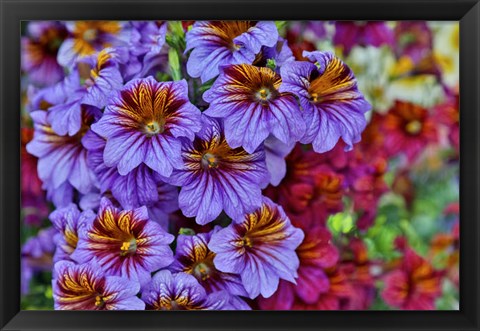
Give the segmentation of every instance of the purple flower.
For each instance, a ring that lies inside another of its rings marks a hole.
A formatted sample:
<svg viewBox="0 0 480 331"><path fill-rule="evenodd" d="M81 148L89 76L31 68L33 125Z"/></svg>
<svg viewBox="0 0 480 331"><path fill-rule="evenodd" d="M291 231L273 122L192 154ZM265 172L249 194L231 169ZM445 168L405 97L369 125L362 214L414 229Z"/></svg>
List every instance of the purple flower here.
<svg viewBox="0 0 480 331"><path fill-rule="evenodd" d="M262 148L257 149L253 154L249 154L242 148L232 148L226 143L223 127L219 122L204 116L203 121L204 127L193 142L186 142L181 153L184 163L183 169L173 172L169 180L171 184L181 186L179 197L179 206L185 216L190 217L196 216L196 222L202 225L212 221L224 210L228 216L234 219L239 219L246 213L253 211L261 205L261 188L267 185L269 178L265 162L265 154Z"/></svg>
<svg viewBox="0 0 480 331"><path fill-rule="evenodd" d="M287 171L287 167L285 158L293 149L296 143L289 144L285 144L271 135L264 141L264 146L266 157L266 163L270 176L270 184L274 186L279 185L282 180L285 176Z"/></svg>
<svg viewBox="0 0 480 331"><path fill-rule="evenodd" d="M211 89L204 93L203 99L211 104L204 114L213 117L224 119L226 141L232 148L243 147L248 153L253 153L271 133L285 144L290 144L299 140L305 133L305 125L296 99L293 94L286 92L280 93L278 90L282 81L279 75L269 68L260 68L252 65L243 64L222 67L220 75L213 85Z"/></svg>
<svg viewBox="0 0 480 331"><path fill-rule="evenodd" d="M63 68L57 62L57 56L58 50L63 41L67 36L67 30L63 23L52 21L45 21L43 22L29 22L27 28L28 36L22 38L21 43L22 50L21 53L21 63L22 69L29 75L29 79L34 83L42 85L51 85L61 80L64 74Z"/></svg>
<svg viewBox="0 0 480 331"><path fill-rule="evenodd" d="M98 184L101 193L111 192L112 196L119 202L122 207L126 209L137 208L143 205L150 207L154 204L156 209L161 209L167 213L178 210L178 192L176 187L164 183L160 175L143 164L140 165L126 175L123 176L119 174L116 167L110 167L105 164L103 158L106 140L90 130L85 136L82 142L85 147L88 151L87 158L88 164L94 172L98 180Z"/></svg>
<svg viewBox="0 0 480 331"><path fill-rule="evenodd" d="M197 280L205 289L209 293L224 290L233 295L237 295L248 296L243 286L240 278L237 274L225 273L216 269L213 262L215 255L207 246L213 233L218 231L220 227L216 227L213 232L207 233L200 233L196 235L186 235L180 234L177 238L177 244L175 258L175 262L168 268L174 272L182 272L188 274L193 275Z"/></svg>
<svg viewBox="0 0 480 331"><path fill-rule="evenodd" d="M84 263L95 258L98 262L109 274L122 276L132 280L138 281L142 285L146 284L151 278L151 273L169 265L173 260L173 254L168 245L173 241L174 237L163 230L159 224L149 220L146 206L132 210L120 210L114 207L108 199L102 198L99 210L95 219L88 223L79 234L79 239L76 250L71 254L72 259L80 263Z"/></svg>
<svg viewBox="0 0 480 331"><path fill-rule="evenodd" d="M58 52L57 60L62 66L71 67L80 59L92 55L105 48L124 44L122 33L122 23L114 21L72 21L66 23L67 28L70 35L62 44Z"/></svg>
<svg viewBox="0 0 480 331"><path fill-rule="evenodd" d="M273 47L269 47L263 46L260 52L256 56L253 65L260 67L264 67L268 65L268 60L272 60L275 62L275 66L274 70L278 73L280 72L280 67L287 62L291 62L295 60L295 58L292 51L289 47L286 40L280 37Z"/></svg>
<svg viewBox="0 0 480 331"><path fill-rule="evenodd" d="M162 53L165 44L167 28L167 22L157 21L149 21L145 22L131 22L132 27L128 49L130 54L128 58L128 65L125 66L125 75L128 77L138 77L145 76L155 68L157 68L167 62L167 59L164 52Z"/></svg>
<svg viewBox="0 0 480 331"><path fill-rule="evenodd" d="M56 206L54 207L60 208L68 206L73 201L74 195L74 189L72 185L67 181L62 184L56 188L54 186L52 183L44 183L42 188L47 191L46 197L48 201L50 201Z"/></svg>
<svg viewBox="0 0 480 331"><path fill-rule="evenodd" d="M35 111L31 113L35 129L34 138L26 147L28 152L39 158L38 165L38 172L39 178L44 182L44 189L48 189L47 195L51 197L56 189L69 190L71 185L82 193L88 193L93 186L93 182L95 177L92 171L88 166L86 160L87 152L82 145L81 140L86 131L88 131L90 125L94 120L94 116L86 111L82 112L82 126L79 132L73 136L62 136L55 133L52 129L47 119L47 113L44 111Z"/></svg>
<svg viewBox="0 0 480 331"><path fill-rule="evenodd" d="M333 37L333 44L342 46L344 54L348 55L354 45L363 45L361 46L371 45L377 47L384 45L394 46L394 35L392 29L389 28L386 22L359 22L337 21L335 24L335 33Z"/></svg>
<svg viewBox="0 0 480 331"><path fill-rule="evenodd" d="M75 68L65 80L62 87L56 90L65 96L64 102L58 103L48 109L48 119L51 124L54 131L61 135L67 134L72 135L76 134L81 128L81 114L83 109L87 108L94 111L105 107L112 94L121 89L123 80L120 73L117 60L118 56L116 52L110 48L106 48L94 56L87 57L80 60Z"/></svg>
<svg viewBox="0 0 480 331"><path fill-rule="evenodd" d="M21 254L21 293L28 293L31 279L36 272L43 271L51 271L53 264L51 259L55 249L55 245L52 239L52 237L56 235L56 230L51 227L49 228L40 230L37 235L28 239L22 247Z"/></svg>
<svg viewBox="0 0 480 331"><path fill-rule="evenodd" d="M215 253L214 264L217 269L224 272L240 274L243 285L252 299L260 294L264 297L269 297L276 291L280 278L294 283L299 265L299 260L295 251L304 238L303 232L299 229L292 226L290 221L281 207L271 202L268 198L264 198L264 202L261 208L245 216L241 223L232 223L227 227L213 234L208 247Z"/></svg>
<svg viewBox="0 0 480 331"><path fill-rule="evenodd" d="M278 32L274 22L234 21L197 21L186 35L186 52L192 50L187 63L187 71L190 76L195 77L201 77L202 82L206 82L219 74L219 66L232 64L253 63L257 54L258 54L263 46L273 47L277 43L278 37Z"/></svg>
<svg viewBox="0 0 480 331"><path fill-rule="evenodd" d="M78 234L80 229L88 222L95 218L95 214L91 211L80 212L75 204L71 203L67 207L61 208L52 212L49 217L54 227L58 232L54 237L54 241L56 245L55 253L53 258L55 262L62 260L71 260L70 256L76 248L78 240Z"/></svg>
<svg viewBox="0 0 480 331"><path fill-rule="evenodd" d="M196 131L200 130L200 111L188 101L187 84L185 80L177 82L157 82L152 76L144 79L136 79L129 82L111 102L107 107L102 118L92 126L92 130L107 140L104 155L105 164L110 167L115 166L121 175L125 175L143 163L163 176L168 177L174 168L178 169L182 167L180 136L192 140Z"/></svg>
<svg viewBox="0 0 480 331"><path fill-rule="evenodd" d="M105 276L104 270L94 261L80 265L76 265L72 262L66 261L60 261L55 264L54 273L54 278L52 282L53 291L54 305L56 310L144 310L145 306L144 302L136 296L140 289L140 285L136 282L117 276Z"/></svg>
<svg viewBox="0 0 480 331"><path fill-rule="evenodd" d="M183 273L172 274L169 270L162 270L155 274L147 287L142 293L142 299L146 304L146 310L221 310L230 309L228 302L228 293L224 292L219 292L207 294L205 290L193 276Z"/></svg>
<svg viewBox="0 0 480 331"><path fill-rule="evenodd" d="M360 141L362 132L367 124L364 115L371 107L357 87L357 83L352 70L331 52L303 52L302 54L312 62L290 62L281 67L281 74L283 81L280 92L293 92L298 96L303 112L303 116L307 127L305 135L299 142L306 143L312 143L315 151L321 153L331 150L341 137L346 145L346 150L352 149L353 144Z"/></svg>
<svg viewBox="0 0 480 331"><path fill-rule="evenodd" d="M123 80L119 68L118 55L114 49L110 48L105 48L95 56L85 58L78 63L78 69L80 72L80 77L85 80L86 94L81 101L82 103L100 108L105 107L111 95L122 88L123 84Z"/></svg>

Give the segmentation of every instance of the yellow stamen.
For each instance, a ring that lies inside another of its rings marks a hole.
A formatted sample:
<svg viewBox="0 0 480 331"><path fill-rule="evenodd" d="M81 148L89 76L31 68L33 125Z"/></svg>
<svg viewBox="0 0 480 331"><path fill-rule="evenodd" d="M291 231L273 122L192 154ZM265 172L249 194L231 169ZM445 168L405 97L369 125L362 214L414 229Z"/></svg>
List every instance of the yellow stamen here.
<svg viewBox="0 0 480 331"><path fill-rule="evenodd" d="M95 306L98 307L103 307L105 305L104 298L102 296L98 295L95 298Z"/></svg>
<svg viewBox="0 0 480 331"><path fill-rule="evenodd" d="M97 33L95 29L87 29L83 34L82 36L85 41L92 41L96 39Z"/></svg>
<svg viewBox="0 0 480 331"><path fill-rule="evenodd" d="M321 97L317 94L319 93L311 93L310 96L312 102L315 103L319 102L320 98Z"/></svg>
<svg viewBox="0 0 480 331"><path fill-rule="evenodd" d="M253 247L253 243L251 239L248 237L244 237L242 242L244 247L246 246L247 247L251 247L249 248Z"/></svg>
<svg viewBox="0 0 480 331"><path fill-rule="evenodd" d="M413 121L408 122L405 128L408 133L413 134L417 134L421 131L422 127L422 123L417 120L413 120Z"/></svg>
<svg viewBox="0 0 480 331"><path fill-rule="evenodd" d="M203 167L208 169L217 168L218 168L219 164L218 159L215 155L209 153L205 153L202 158L202 160L201 162Z"/></svg>
<svg viewBox="0 0 480 331"><path fill-rule="evenodd" d="M121 252L120 253L121 256L125 256L129 254L134 254L136 251L137 247L137 243L135 238L132 238L131 240L123 242L121 247L120 248Z"/></svg>
<svg viewBox="0 0 480 331"><path fill-rule="evenodd" d="M145 126L145 130L148 135L153 135L157 134L162 133L164 129L163 125L160 124L156 121L150 121L152 122L148 122Z"/></svg>

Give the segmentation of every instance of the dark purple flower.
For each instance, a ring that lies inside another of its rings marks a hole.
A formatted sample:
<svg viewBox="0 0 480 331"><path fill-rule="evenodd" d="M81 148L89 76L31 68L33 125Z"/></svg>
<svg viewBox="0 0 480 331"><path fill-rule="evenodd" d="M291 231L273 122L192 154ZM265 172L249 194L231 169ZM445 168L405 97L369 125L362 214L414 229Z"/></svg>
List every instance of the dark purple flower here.
<svg viewBox="0 0 480 331"><path fill-rule="evenodd" d="M254 62L256 56L260 51L263 46L273 47L277 43L278 37L278 32L274 22L236 21L197 21L186 35L186 52L192 50L187 63L187 70L190 76L195 77L201 77L202 82L206 82L219 74L219 66L225 65L246 63L250 64Z"/></svg>
<svg viewBox="0 0 480 331"><path fill-rule="evenodd" d="M366 120L363 114L372 108L357 87L357 82L351 69L331 52L304 52L304 56L312 62L290 62L281 67L282 85L279 91L295 93L299 98L303 110L302 114L307 125L306 134L300 141L304 143L312 143L315 151L321 153L331 150L341 137L345 143L347 151L351 149L354 143L360 142L362 132L366 126Z"/></svg>
<svg viewBox="0 0 480 331"><path fill-rule="evenodd" d="M169 265L173 260L173 253L168 245L173 241L174 237L170 234L165 232L158 223L149 220L146 207L129 210L120 210L114 207L108 199L102 198L96 218L85 226L79 234L79 239L76 250L71 254L72 259L80 263L84 263L95 258L108 274L117 275L140 282L143 286L151 279L151 273Z"/></svg>
<svg viewBox="0 0 480 331"><path fill-rule="evenodd" d="M267 185L269 177L265 162L265 155L262 146L252 154L248 154L243 148L231 148L226 141L222 125L217 121L204 116L203 121L204 128L197 134L197 138L192 142L186 142L181 153L184 164L182 169L174 171L169 181L174 185L181 186L179 197L179 206L185 216L190 217L196 216L196 222L202 225L212 221L224 210L229 217L239 220L246 213L253 211L262 204L261 188Z"/></svg>
<svg viewBox="0 0 480 331"><path fill-rule="evenodd" d="M295 251L304 238L303 232L299 229L292 226L290 221L281 207L272 202L265 197L262 207L245 216L241 223L232 223L227 227L213 234L208 246L216 255L214 259L214 265L218 270L229 273L240 274L243 285L252 299L260 294L264 297L269 297L276 291L280 278L294 283L299 265L299 260Z"/></svg>
<svg viewBox="0 0 480 331"><path fill-rule="evenodd" d="M101 193L111 192L112 196L119 202L122 207L126 209L137 208L144 205L148 207L155 205L155 209L162 209L166 214L178 210L178 192L176 187L166 184L160 175L143 164L140 165L126 175L123 176L119 174L116 167L110 167L105 164L103 158L106 140L92 131L88 131L82 142L85 147L88 151L87 158L88 164L93 170L98 180L98 185Z"/></svg>
<svg viewBox="0 0 480 331"><path fill-rule="evenodd" d="M28 75L29 79L34 83L42 85L51 85L61 80L64 75L64 70L57 62L57 56L58 50L63 41L67 36L67 31L65 25L60 22L52 21L45 21L41 22L29 22L27 29L28 37L22 37L21 44L21 67Z"/></svg>
<svg viewBox="0 0 480 331"><path fill-rule="evenodd" d="M162 270L155 274L149 284L142 292L142 299L146 304L146 310L221 310L230 309L228 302L228 293L224 292L218 292L207 294L205 290L194 277L185 273L172 274L169 270Z"/></svg>
<svg viewBox="0 0 480 331"><path fill-rule="evenodd" d="M71 260L70 256L76 248L78 241L78 233L83 226L95 218L95 214L91 211L80 212L75 204L71 203L66 207L58 209L52 212L49 217L54 227L58 232L55 236L54 239L56 246L54 257L54 262L62 260Z"/></svg>
<svg viewBox="0 0 480 331"><path fill-rule="evenodd" d="M81 140L86 131L88 131L90 125L94 120L94 116L87 112L82 112L82 125L80 130L75 136L62 136L55 133L52 129L47 119L47 113L44 111L35 111L30 114L34 122L35 129L34 138L26 147L28 152L39 158L38 165L38 172L39 178L44 182L44 189L47 189L47 196L54 194L56 189L69 190L69 184L82 193L88 193L93 186L95 176L90 168L88 167L86 158L87 152L82 145Z"/></svg>
<svg viewBox="0 0 480 331"><path fill-rule="evenodd" d="M373 22L358 22L354 21L350 22L346 21L337 21L335 24L335 33L333 37L333 42L335 45L339 45L343 47L343 51L347 56L354 45L359 45L363 46L370 45L377 47L384 45L394 46L394 37L393 30L388 26L386 22L379 21Z"/></svg>
<svg viewBox="0 0 480 331"><path fill-rule="evenodd" d="M285 144L273 136L269 136L264 142L264 146L266 157L266 163L270 176L270 184L274 186L279 185L282 180L285 176L287 171L287 166L285 158L293 149L296 143L289 144Z"/></svg>
<svg viewBox="0 0 480 331"><path fill-rule="evenodd" d="M228 143L232 148L242 147L249 153L253 153L271 133L285 144L290 144L299 140L305 133L305 123L302 118L298 103L293 94L278 91L282 81L279 75L269 68L262 68L251 65L243 64L222 67L220 75L211 88L203 94L203 99L211 104L205 112L206 115L223 119L225 127L225 136Z"/></svg>
<svg viewBox="0 0 480 331"><path fill-rule="evenodd" d="M180 234L177 238L177 244L176 248L175 261L169 268L172 272L183 272L194 276L197 280L205 289L209 293L224 290L234 295L248 296L243 286L239 275L235 274L221 272L215 268L213 261L215 253L208 248L208 244L213 233L218 231L221 227L216 227L212 232L206 233L200 233L196 235L186 235Z"/></svg>
<svg viewBox="0 0 480 331"><path fill-rule="evenodd" d="M192 140L195 132L200 131L200 112L188 99L187 84L185 80L177 82L157 82L152 76L144 79L136 79L129 82L111 102L107 107L102 118L92 126L92 130L107 140L104 155L105 164L110 167L115 166L121 175L125 175L143 163L163 176L168 177L174 168L182 168L180 136Z"/></svg>
<svg viewBox="0 0 480 331"><path fill-rule="evenodd" d="M55 264L54 273L54 278L52 282L53 291L54 305L56 310L144 310L145 306L144 302L136 296L140 289L139 283L117 276L105 276L104 270L94 261L80 265L76 265L72 262L66 261L60 261Z"/></svg>

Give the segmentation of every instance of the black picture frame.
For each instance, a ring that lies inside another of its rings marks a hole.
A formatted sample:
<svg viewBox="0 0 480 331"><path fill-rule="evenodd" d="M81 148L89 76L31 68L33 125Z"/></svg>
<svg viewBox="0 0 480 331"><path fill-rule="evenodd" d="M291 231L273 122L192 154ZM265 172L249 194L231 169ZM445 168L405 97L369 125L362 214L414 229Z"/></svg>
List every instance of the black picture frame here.
<svg viewBox="0 0 480 331"><path fill-rule="evenodd" d="M478 0L325 0L230 0L166 0L162 1L144 0L97 1L89 0L0 0L1 25L0 74L0 213L0 330L125 330L292 330L297 329L338 330L480 330L479 321L480 311L479 298L480 268L479 239L479 197L480 177L479 148L480 116L480 5ZM273 311L183 312L170 312L158 313L142 311L113 312L35 311L20 311L20 73L20 21L25 20L73 20L77 19L140 20L163 19L196 20L201 19L365 20L460 20L460 121L461 125L460 170L460 231L461 235L460 284L460 311L297 311L277 312Z"/></svg>

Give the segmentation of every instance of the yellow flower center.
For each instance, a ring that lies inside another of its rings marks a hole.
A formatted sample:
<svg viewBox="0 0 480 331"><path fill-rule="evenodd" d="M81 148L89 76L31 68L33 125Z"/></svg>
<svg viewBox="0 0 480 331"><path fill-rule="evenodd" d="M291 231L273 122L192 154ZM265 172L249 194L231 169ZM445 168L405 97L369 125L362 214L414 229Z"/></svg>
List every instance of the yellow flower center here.
<svg viewBox="0 0 480 331"><path fill-rule="evenodd" d="M95 306L98 307L103 307L105 304L104 298L102 296L98 295L95 298Z"/></svg>
<svg viewBox="0 0 480 331"><path fill-rule="evenodd" d="M263 87L256 93L256 96L257 100L262 101L268 101L271 97L272 93L271 93L270 89Z"/></svg>
<svg viewBox="0 0 480 331"><path fill-rule="evenodd" d="M121 256L125 256L130 254L132 255L136 252L137 246L137 242L135 238L132 238L131 240L123 242L121 247L120 248L120 254Z"/></svg>
<svg viewBox="0 0 480 331"><path fill-rule="evenodd" d="M162 125L156 121L149 121L145 126L145 132L146 134L151 136L154 135L161 133L164 131L164 126Z"/></svg>
<svg viewBox="0 0 480 331"><path fill-rule="evenodd" d="M201 163L203 168L206 169L210 169L214 168L214 169L218 168L219 164L219 162L218 158L214 155L209 153L205 153L202 157Z"/></svg>
<svg viewBox="0 0 480 331"><path fill-rule="evenodd" d="M204 263L199 263L194 269L194 274L198 280L199 279L200 279L204 281L209 278L210 278L209 271L210 273L210 268Z"/></svg>
<svg viewBox="0 0 480 331"><path fill-rule="evenodd" d="M413 121L408 122L405 128L408 133L413 134L417 134L421 131L422 127L422 123L417 120L413 120Z"/></svg>
<svg viewBox="0 0 480 331"><path fill-rule="evenodd" d="M244 247L251 247L249 248L253 247L253 243L251 239L249 237L245 237L242 239L242 243Z"/></svg>
<svg viewBox="0 0 480 331"><path fill-rule="evenodd" d="M310 94L310 98L311 102L316 103L321 101L321 98L319 94L314 92Z"/></svg>
<svg viewBox="0 0 480 331"><path fill-rule="evenodd" d="M85 41L89 41L90 42L96 39L97 35L97 31L94 29L87 29L83 34L82 36Z"/></svg>

